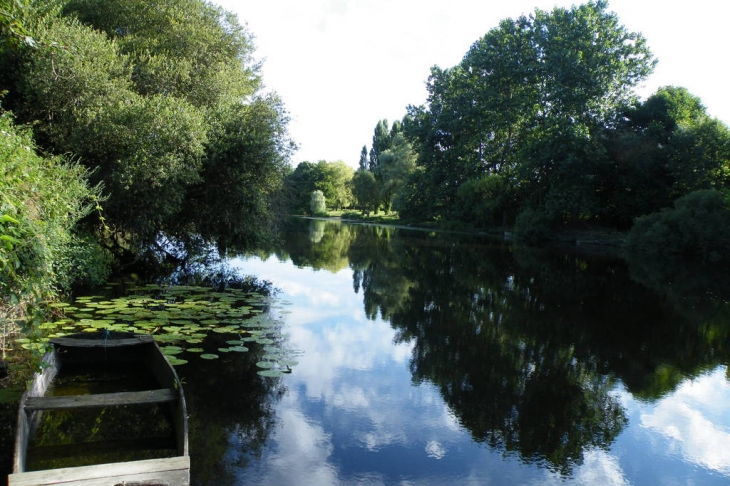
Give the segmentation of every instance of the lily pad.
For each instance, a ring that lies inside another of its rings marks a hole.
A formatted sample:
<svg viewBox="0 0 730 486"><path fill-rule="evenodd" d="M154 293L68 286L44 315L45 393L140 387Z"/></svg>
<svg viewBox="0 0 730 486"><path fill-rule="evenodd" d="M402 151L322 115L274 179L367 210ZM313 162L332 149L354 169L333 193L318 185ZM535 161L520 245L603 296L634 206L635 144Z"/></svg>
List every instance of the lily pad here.
<svg viewBox="0 0 730 486"><path fill-rule="evenodd" d="M266 369L257 372L258 375L266 377L281 377L285 374L279 370L270 369Z"/></svg>
<svg viewBox="0 0 730 486"><path fill-rule="evenodd" d="M218 355L210 353L204 353L206 354L201 354L201 358L210 360L214 359L218 359L219 357Z"/></svg>
<svg viewBox="0 0 730 486"><path fill-rule="evenodd" d="M222 328L217 328L213 329L213 332L220 333L234 333L237 331L233 328L229 327L220 327Z"/></svg>
<svg viewBox="0 0 730 486"><path fill-rule="evenodd" d="M164 354L169 356L170 355L175 355L179 354L183 352L183 348L182 348L178 346L165 346L161 348L161 349Z"/></svg>
<svg viewBox="0 0 730 486"><path fill-rule="evenodd" d="M228 349L232 352L248 352L249 350L250 349L244 346L233 346L229 348Z"/></svg>
<svg viewBox="0 0 730 486"><path fill-rule="evenodd" d="M260 368L268 369L273 367L274 365L274 363L269 361L260 361L256 363L256 367L257 366Z"/></svg>

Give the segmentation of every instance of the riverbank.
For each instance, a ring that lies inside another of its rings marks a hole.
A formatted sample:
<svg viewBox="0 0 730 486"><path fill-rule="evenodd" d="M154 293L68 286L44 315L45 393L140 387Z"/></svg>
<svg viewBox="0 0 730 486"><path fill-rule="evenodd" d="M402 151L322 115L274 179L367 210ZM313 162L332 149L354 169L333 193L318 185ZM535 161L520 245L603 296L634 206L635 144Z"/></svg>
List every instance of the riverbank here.
<svg viewBox="0 0 730 486"><path fill-rule="evenodd" d="M403 229L425 231L434 231L458 234L466 234L511 240L513 236L512 228L494 228L486 229L470 227L464 224L440 224L433 222L413 222L407 221L401 222L396 213L373 215L366 216L358 212L350 211L330 211L327 216L316 216L294 215L299 218L340 221L354 224L381 225ZM616 251L623 247L627 234L628 233L609 228L586 228L582 229L568 229L554 231L541 245L566 247L570 246L588 248L603 248L607 250Z"/></svg>

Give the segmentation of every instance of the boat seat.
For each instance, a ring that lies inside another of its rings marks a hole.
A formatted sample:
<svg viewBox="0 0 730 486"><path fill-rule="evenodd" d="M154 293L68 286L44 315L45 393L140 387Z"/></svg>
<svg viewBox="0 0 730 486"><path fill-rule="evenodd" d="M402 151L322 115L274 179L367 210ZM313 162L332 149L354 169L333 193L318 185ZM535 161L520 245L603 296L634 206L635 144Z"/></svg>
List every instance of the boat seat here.
<svg viewBox="0 0 730 486"><path fill-rule="evenodd" d="M152 390L98 394L42 397L28 397L25 404L25 411L48 410L56 410L113 406L150 404L172 402L178 400L178 394L174 389L167 388Z"/></svg>

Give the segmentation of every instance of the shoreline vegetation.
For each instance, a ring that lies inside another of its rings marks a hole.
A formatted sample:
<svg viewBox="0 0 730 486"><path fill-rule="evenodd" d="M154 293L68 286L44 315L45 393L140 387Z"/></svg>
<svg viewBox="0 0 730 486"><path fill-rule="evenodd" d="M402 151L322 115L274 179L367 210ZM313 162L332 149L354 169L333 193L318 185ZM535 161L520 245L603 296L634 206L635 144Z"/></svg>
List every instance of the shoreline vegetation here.
<svg viewBox="0 0 730 486"><path fill-rule="evenodd" d="M432 222L421 222L401 221L396 213L366 215L359 211L347 210L339 211L328 211L326 215L317 215L296 214L291 217L306 219L316 219L328 221L339 221L354 224L365 224L380 225L409 230L430 231L490 237L510 241L514 240L513 227L487 229L471 228L462 223L440 225ZM616 249L620 249L625 245L629 232L606 228L587 228L585 229L567 229L554 231L546 237L544 243L563 245L604 247Z"/></svg>

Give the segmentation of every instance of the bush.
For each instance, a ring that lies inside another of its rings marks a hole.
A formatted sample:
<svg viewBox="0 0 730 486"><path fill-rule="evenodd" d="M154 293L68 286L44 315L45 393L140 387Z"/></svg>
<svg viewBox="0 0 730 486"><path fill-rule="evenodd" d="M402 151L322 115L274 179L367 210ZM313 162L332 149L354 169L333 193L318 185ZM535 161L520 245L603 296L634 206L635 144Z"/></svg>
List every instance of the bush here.
<svg viewBox="0 0 730 486"><path fill-rule="evenodd" d="M472 223L474 226L484 228L504 225L509 208L514 206L509 202L509 190L505 178L496 174L487 174L478 179L472 179L465 182L457 189L454 213L454 217L462 221Z"/></svg>
<svg viewBox="0 0 730 486"><path fill-rule="evenodd" d="M88 188L86 170L77 164L68 162L59 157L45 158L37 154L29 131L16 127L9 113L0 114L0 173L5 174L0 180L0 318L27 316L40 301L54 297L58 291L69 287L73 279L87 275L91 249L73 233L77 222L94 209L94 200L98 200L98 191ZM105 272L95 263L96 280Z"/></svg>
<svg viewBox="0 0 730 486"><path fill-rule="evenodd" d="M674 208L665 210L638 218L631 230L627 239L627 248L633 252L664 255L675 254L706 261L716 262L723 260L730 261L730 195L714 190L701 190L689 194L675 201Z"/></svg>
<svg viewBox="0 0 730 486"><path fill-rule="evenodd" d="M519 213L516 219L514 227L514 236L517 241L528 243L536 243L548 239L551 233L551 218L543 211L537 210L530 208L526 208Z"/></svg>
<svg viewBox="0 0 730 486"><path fill-rule="evenodd" d="M311 193L310 206L311 213L314 215L326 215L326 201L323 192L319 190L316 190Z"/></svg>

